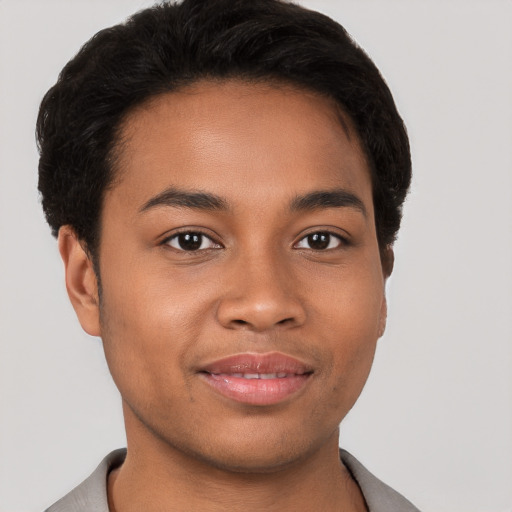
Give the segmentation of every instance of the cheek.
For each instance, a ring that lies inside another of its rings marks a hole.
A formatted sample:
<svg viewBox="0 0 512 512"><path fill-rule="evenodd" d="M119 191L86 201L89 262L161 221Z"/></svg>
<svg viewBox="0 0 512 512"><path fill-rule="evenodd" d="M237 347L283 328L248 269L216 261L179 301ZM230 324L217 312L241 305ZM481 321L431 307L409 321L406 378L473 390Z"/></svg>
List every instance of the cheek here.
<svg viewBox="0 0 512 512"><path fill-rule="evenodd" d="M129 279L122 279L122 272L111 273L102 279L103 291L101 310L101 333L106 359L113 377L124 398L128 400L133 396L144 396L148 399L154 395L171 396L170 388L175 389L184 386L186 377L182 370L188 366L186 360L200 336L201 323L204 323L204 305L197 294L189 293L170 279L165 279L161 274L144 272L139 274L132 269Z"/></svg>
<svg viewBox="0 0 512 512"><path fill-rule="evenodd" d="M130 329L134 334L153 333L149 339L141 338L148 343L156 343L161 336L168 337L174 332L178 332L194 328L201 313L201 305L209 294L209 290L198 288L196 281L175 271L171 271L167 268L160 268L151 262L140 261L130 265L118 265L118 270L111 272L102 281L104 285L104 303L106 311L110 311L110 321L115 320L117 329ZM153 339L154 333L159 333L157 337Z"/></svg>
<svg viewBox="0 0 512 512"><path fill-rule="evenodd" d="M315 327L319 328L323 325L330 328L330 337L339 338L355 349L377 339L381 322L381 317L385 309L384 283L379 265L370 264L348 269L340 269L339 273L330 276L321 280L321 286L314 286L314 283L309 283L308 290L308 300L313 310L311 317L319 319L319 324Z"/></svg>
<svg viewBox="0 0 512 512"><path fill-rule="evenodd" d="M333 281L318 294L315 301L318 306L317 319L312 329L322 333L321 339L325 349L330 353L329 377L326 381L330 387L326 391L329 398L329 407L348 408L342 413L346 414L359 395L367 379L373 360L382 324L382 316L385 311L385 302L382 276L378 267L375 271L362 270L350 276L346 275L340 277L337 282Z"/></svg>

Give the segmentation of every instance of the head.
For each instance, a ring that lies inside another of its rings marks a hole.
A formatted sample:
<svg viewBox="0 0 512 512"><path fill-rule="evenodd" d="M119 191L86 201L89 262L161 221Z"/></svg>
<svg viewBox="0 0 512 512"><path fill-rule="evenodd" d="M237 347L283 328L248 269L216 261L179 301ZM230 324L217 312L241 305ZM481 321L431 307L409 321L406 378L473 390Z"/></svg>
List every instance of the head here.
<svg viewBox="0 0 512 512"><path fill-rule="evenodd" d="M100 240L101 213L105 192L116 180L116 158L122 142L118 136L124 120L136 107L161 94L182 89L200 80L224 80L236 78L255 83L263 82L288 84L330 98L353 124L366 155L371 172L377 234L381 249L393 244L400 225L402 206L410 183L411 171L408 138L390 92L375 65L339 24L325 16L293 4L272 0L218 0L214 1L188 0L180 4L164 3L136 14L125 23L102 31L95 35L63 69L57 82L46 94L41 105L37 126L37 137L40 150L39 183L43 208L55 237L62 225L71 225L94 259Z"/></svg>
<svg viewBox="0 0 512 512"><path fill-rule="evenodd" d="M59 234L70 296L85 331L102 337L109 367L124 399L128 438L154 438L215 465L245 471L279 467L312 452L334 436L338 424L356 400L368 375L378 337L383 333L386 315L384 284L393 264L391 247L399 227L402 205L411 179L408 139L388 88L373 63L338 24L323 15L278 0L187 0L179 4L165 3L138 13L125 23L96 34L64 69L43 100L38 121L40 189L47 218L54 234ZM227 388L217 376L236 367L242 370L263 368L275 401L269 404L265 393L235 376ZM273 376L275 368L291 374L298 373L279 382Z"/></svg>

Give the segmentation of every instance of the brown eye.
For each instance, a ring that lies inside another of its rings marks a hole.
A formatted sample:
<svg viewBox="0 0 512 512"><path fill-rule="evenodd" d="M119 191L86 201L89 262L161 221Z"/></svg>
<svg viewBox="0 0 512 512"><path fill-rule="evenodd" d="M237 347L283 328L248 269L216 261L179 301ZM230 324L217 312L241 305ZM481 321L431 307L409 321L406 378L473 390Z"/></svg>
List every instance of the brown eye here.
<svg viewBox="0 0 512 512"><path fill-rule="evenodd" d="M190 252L220 247L215 242L205 235L199 232L184 232L173 236L166 241L167 244L175 249Z"/></svg>
<svg viewBox="0 0 512 512"><path fill-rule="evenodd" d="M342 244L342 239L338 236L328 232L316 232L308 235L299 241L296 247L303 249L309 249L317 251L321 251L325 250L339 248Z"/></svg>

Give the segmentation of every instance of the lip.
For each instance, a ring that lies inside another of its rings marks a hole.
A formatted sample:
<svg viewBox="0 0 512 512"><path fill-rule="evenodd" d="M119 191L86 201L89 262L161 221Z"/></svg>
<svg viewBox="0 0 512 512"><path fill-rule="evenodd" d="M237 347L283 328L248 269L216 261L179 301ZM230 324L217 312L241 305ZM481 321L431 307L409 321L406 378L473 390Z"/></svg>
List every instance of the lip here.
<svg viewBox="0 0 512 512"><path fill-rule="evenodd" d="M311 367L292 357L278 352L264 354L246 353L230 356L213 362L200 369L200 374L204 381L216 391L227 398L242 403L253 405L273 405L284 401L305 387L313 372Z"/></svg>

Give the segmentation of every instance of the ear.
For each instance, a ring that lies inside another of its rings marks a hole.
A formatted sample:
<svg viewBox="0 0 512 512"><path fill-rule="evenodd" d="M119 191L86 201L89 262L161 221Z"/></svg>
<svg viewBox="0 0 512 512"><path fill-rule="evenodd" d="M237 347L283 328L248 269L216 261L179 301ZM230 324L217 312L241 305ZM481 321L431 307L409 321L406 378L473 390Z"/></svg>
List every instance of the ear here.
<svg viewBox="0 0 512 512"><path fill-rule="evenodd" d="M380 255L383 274L385 280L390 276L393 270L394 264L394 253L392 245L387 245L380 251Z"/></svg>
<svg viewBox="0 0 512 512"><path fill-rule="evenodd" d="M394 265L394 253L393 249L391 245L387 245L384 249L382 249L380 254L381 260L382 270L384 281L384 288L381 307L379 322L379 330L378 334L379 338L384 334L386 326L387 318L387 302L385 290L385 286L387 278L391 275Z"/></svg>
<svg viewBox="0 0 512 512"><path fill-rule="evenodd" d="M67 225L60 228L58 236L58 243L59 249L65 268L65 279L68 295L82 327L87 333L93 336L99 336L100 334L98 285L92 262L88 254L79 240L75 232L70 226Z"/></svg>

